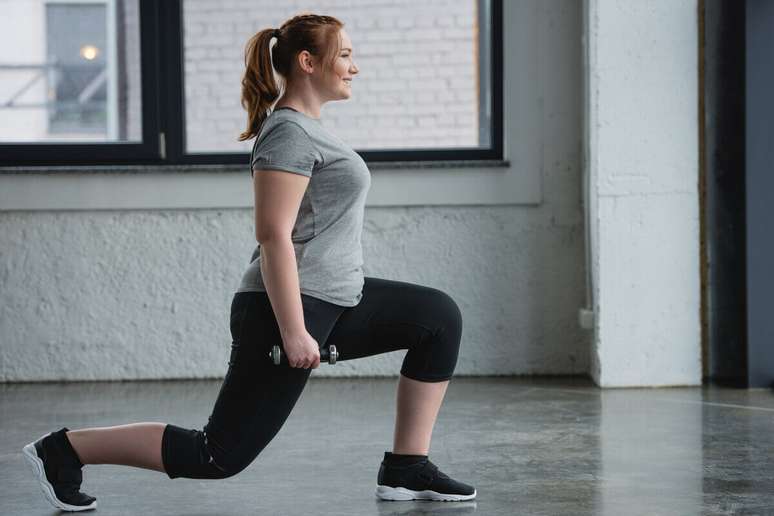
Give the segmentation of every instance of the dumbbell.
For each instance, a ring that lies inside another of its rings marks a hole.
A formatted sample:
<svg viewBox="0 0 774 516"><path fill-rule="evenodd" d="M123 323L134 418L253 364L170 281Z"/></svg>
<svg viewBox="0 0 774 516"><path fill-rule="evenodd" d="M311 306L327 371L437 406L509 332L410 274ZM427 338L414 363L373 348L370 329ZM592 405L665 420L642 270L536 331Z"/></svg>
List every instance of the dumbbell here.
<svg viewBox="0 0 774 516"><path fill-rule="evenodd" d="M332 365L336 363L338 357L338 353L336 349L336 346L331 344L329 348L320 348L320 363L326 362ZM287 363L287 359L286 356L279 345L274 345L271 352L269 352L269 356L275 365L279 365L281 363Z"/></svg>

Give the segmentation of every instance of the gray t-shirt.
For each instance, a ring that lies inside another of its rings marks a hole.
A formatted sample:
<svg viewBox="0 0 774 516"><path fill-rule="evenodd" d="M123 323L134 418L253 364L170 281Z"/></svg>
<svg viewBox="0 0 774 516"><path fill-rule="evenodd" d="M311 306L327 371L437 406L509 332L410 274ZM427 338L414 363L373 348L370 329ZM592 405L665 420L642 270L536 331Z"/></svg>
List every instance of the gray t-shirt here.
<svg viewBox="0 0 774 516"><path fill-rule="evenodd" d="M355 306L361 301L364 279L361 237L366 196L371 183L370 171L362 158L348 145L322 126L321 121L287 107L274 110L264 122L251 153L251 174L262 169L274 169L308 176L310 180L301 202L291 237L296 254L301 293L342 306ZM266 291L260 272L260 245L258 243L236 292L253 291Z"/></svg>

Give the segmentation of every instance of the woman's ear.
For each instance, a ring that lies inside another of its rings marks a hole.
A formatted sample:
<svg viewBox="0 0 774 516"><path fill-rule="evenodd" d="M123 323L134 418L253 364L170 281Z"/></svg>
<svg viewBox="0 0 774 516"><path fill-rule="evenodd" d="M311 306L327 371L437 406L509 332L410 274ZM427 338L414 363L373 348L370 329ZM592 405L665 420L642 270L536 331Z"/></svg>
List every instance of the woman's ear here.
<svg viewBox="0 0 774 516"><path fill-rule="evenodd" d="M301 50L297 56L299 67L303 72L310 74L314 72L314 59L310 52L306 50Z"/></svg>

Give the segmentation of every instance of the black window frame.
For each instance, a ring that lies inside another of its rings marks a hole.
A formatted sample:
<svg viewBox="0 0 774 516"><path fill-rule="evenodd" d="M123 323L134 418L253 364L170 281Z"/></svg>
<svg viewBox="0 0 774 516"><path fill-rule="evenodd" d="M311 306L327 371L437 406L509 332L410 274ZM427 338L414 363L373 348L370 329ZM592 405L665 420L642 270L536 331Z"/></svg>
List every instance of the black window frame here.
<svg viewBox="0 0 774 516"><path fill-rule="evenodd" d="M0 143L0 166L144 165L166 166L246 164L249 160L249 152L185 153L185 119L183 33L183 0L139 0L142 118L142 142L68 143ZM483 60L490 62L489 77L482 77L482 84L488 81L491 87L491 145L487 148L471 148L356 150L366 162L437 162L503 161L503 0L491 0L489 49L492 53ZM483 12L483 0L478 0L479 12ZM479 35L479 45L483 47L487 42Z"/></svg>

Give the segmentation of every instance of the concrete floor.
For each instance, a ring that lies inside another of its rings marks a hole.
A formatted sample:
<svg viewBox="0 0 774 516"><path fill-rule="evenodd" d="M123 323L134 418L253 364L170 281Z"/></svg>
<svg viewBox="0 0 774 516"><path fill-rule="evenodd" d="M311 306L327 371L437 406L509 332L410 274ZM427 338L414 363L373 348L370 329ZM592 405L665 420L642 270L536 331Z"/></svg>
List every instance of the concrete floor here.
<svg viewBox="0 0 774 516"><path fill-rule="evenodd" d="M98 498L99 515L341 515L478 514L488 515L629 515L774 514L774 396L771 391L711 387L693 388L599 390L585 378L453 378L434 430L429 457L449 475L477 487L478 499L468 502L386 502L375 499L376 475L384 450L391 450L396 379L345 379L317 378L313 375L296 408L278 435L245 471L226 480L169 479L160 472L115 465L86 465L82 490ZM0 515L57 514L44 498L20 452L24 444L64 425L71 429L159 420L199 430L207 419L221 382L215 381L150 382L0 384Z"/></svg>

